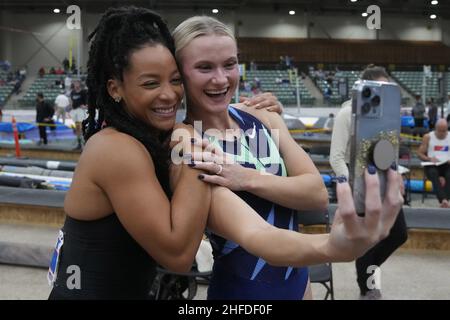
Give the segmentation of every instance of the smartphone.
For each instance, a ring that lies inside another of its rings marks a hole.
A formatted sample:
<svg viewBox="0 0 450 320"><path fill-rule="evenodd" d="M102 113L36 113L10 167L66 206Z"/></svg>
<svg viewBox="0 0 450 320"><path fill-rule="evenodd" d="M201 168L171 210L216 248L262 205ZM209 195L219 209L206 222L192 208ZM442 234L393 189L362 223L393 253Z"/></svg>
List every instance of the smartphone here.
<svg viewBox="0 0 450 320"><path fill-rule="evenodd" d="M352 90L352 110L351 133L349 180L352 189L356 212L363 217L365 209L365 185L364 172L369 164L374 165L378 172L380 183L380 193L383 199L386 187L387 177L387 172L394 162L398 164L398 158L401 123L401 95L400 90L397 84L388 82L361 80L356 82Z"/></svg>

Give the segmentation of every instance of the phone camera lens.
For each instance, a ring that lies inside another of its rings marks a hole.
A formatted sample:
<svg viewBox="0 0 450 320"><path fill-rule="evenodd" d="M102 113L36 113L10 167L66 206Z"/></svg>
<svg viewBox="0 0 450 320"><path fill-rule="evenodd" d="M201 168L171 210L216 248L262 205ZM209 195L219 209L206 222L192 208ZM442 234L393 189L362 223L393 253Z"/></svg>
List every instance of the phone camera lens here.
<svg viewBox="0 0 450 320"><path fill-rule="evenodd" d="M366 87L365 87L362 92L363 99L364 98L369 98L371 96L371 92L370 88Z"/></svg>
<svg viewBox="0 0 450 320"><path fill-rule="evenodd" d="M362 111L362 114L366 114L370 112L371 107L370 103L366 103L364 104L363 105L361 109Z"/></svg>
<svg viewBox="0 0 450 320"><path fill-rule="evenodd" d="M372 106L376 107L380 105L380 97L378 96L374 96L371 100L371 102Z"/></svg>

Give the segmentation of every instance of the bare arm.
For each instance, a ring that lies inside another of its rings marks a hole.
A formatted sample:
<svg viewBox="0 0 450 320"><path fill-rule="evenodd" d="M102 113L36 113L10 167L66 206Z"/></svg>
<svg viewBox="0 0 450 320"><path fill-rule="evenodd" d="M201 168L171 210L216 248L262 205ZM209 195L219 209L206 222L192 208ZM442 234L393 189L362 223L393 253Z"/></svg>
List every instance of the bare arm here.
<svg viewBox="0 0 450 320"><path fill-rule="evenodd" d="M283 119L277 113L271 113L265 112L268 119L274 141L279 143L279 150L286 166L288 177L274 175L262 174L256 170L252 170L245 190L250 192L258 196L289 208L306 210L309 209L325 209L328 204L328 194L322 178L320 174L312 161L305 151L297 144L290 134Z"/></svg>
<svg viewBox="0 0 450 320"><path fill-rule="evenodd" d="M417 154L419 158L423 161L432 161L432 159L431 158L427 156L428 149L428 145L430 140L430 136L429 134L425 134L422 140L422 142L417 151Z"/></svg>
<svg viewBox="0 0 450 320"><path fill-rule="evenodd" d="M337 262L350 261L362 255L377 242L387 236L395 220L401 206L402 198L399 192L400 179L395 171L389 169L387 195L382 204L379 188L378 175L369 175L366 171L366 214L365 218L358 217L355 212L351 190L348 183L339 184L337 188L339 206L336 212L330 234L311 235L274 227L261 218L257 213L237 196L225 187L213 187L212 194L211 210L209 215L208 226L213 232L240 245L249 252L262 258L270 264L278 266L292 266L297 267L318 264L325 262Z"/></svg>
<svg viewBox="0 0 450 320"><path fill-rule="evenodd" d="M268 263L272 265L287 266L304 266L331 260L331 258L326 252L326 246L329 236L327 235L308 235L289 230L277 228L268 223L247 204L227 188L215 186L212 190L212 202L208 222L208 228L215 233L240 245L247 251L262 258Z"/></svg>
<svg viewBox="0 0 450 320"><path fill-rule="evenodd" d="M234 191L243 190L250 192L260 197L289 208L298 209L318 209L325 208L328 204L328 194L322 179L318 171L309 157L304 151L292 138L281 116L276 113L259 110L254 110L250 111L248 108L244 111L250 112L264 122L267 127L272 129L272 137L281 154L287 169L288 176L281 176L265 173L263 174L258 170L243 167L238 164L224 164L220 175L204 175L204 181L215 184L227 187ZM195 161L196 168L209 171L210 173L214 173L218 172L218 165L212 162L204 163Z"/></svg>
<svg viewBox="0 0 450 320"><path fill-rule="evenodd" d="M92 149L97 151L91 153L91 160L97 164L92 171L95 183L105 192L121 222L130 235L160 264L169 269L182 272L190 270L194 258L203 235L210 203L210 187L206 185L197 179L198 173L184 164L180 165L180 170L178 183L174 190L171 201L169 201L156 176L152 159L143 145L132 137L116 132L113 137L95 141L94 137L88 142L96 145Z"/></svg>

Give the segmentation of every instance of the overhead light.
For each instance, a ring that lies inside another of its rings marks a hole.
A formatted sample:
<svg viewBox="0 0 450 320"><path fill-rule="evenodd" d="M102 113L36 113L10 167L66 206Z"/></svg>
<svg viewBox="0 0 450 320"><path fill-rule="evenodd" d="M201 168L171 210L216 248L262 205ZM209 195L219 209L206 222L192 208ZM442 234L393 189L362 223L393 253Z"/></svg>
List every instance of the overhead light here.
<svg viewBox="0 0 450 320"><path fill-rule="evenodd" d="M289 15L295 15L296 12L294 10L290 10L289 13Z"/></svg>
<svg viewBox="0 0 450 320"><path fill-rule="evenodd" d="M350 0L352 3L357 2L357 0Z"/></svg>
<svg viewBox="0 0 450 320"><path fill-rule="evenodd" d="M434 14L431 14L430 17L430 19L434 19L433 20L437 18L438 17Z"/></svg>
<svg viewBox="0 0 450 320"><path fill-rule="evenodd" d="M52 11L57 14L58 13L60 13L60 9L56 8Z"/></svg>
<svg viewBox="0 0 450 320"><path fill-rule="evenodd" d="M362 13L363 18L364 17L367 17L369 15L367 14L369 13L366 12Z"/></svg>
<svg viewBox="0 0 450 320"><path fill-rule="evenodd" d="M212 13L216 14L220 11L218 9L212 9Z"/></svg>
<svg viewBox="0 0 450 320"><path fill-rule="evenodd" d="M431 3L431 5L436 5L440 2L437 0L432 0Z"/></svg>

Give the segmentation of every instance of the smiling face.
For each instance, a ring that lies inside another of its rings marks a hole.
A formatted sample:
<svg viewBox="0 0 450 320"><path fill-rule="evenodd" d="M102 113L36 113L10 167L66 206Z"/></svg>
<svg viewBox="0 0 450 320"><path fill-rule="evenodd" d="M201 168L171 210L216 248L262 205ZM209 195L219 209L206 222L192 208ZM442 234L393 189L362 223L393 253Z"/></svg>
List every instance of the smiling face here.
<svg viewBox="0 0 450 320"><path fill-rule="evenodd" d="M239 82L239 75L237 53L237 47L235 41L228 36L222 35L207 35L195 38L179 52L180 61L184 79L188 105L196 113L202 112L211 113L219 113L226 110L234 95L237 86Z"/></svg>
<svg viewBox="0 0 450 320"><path fill-rule="evenodd" d="M131 53L129 57L129 66L123 71L123 81L112 79L108 81L108 92L113 99L117 97L122 98L121 106L125 107L128 113L150 126L158 130L165 131L171 130L175 124L176 116L176 112L181 102L183 95L183 89L181 77L173 56L167 48L162 45L156 45L152 46L146 46Z"/></svg>

